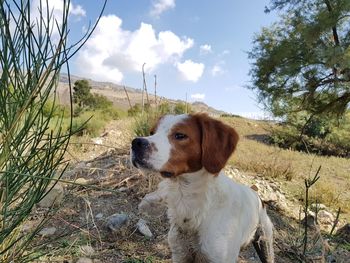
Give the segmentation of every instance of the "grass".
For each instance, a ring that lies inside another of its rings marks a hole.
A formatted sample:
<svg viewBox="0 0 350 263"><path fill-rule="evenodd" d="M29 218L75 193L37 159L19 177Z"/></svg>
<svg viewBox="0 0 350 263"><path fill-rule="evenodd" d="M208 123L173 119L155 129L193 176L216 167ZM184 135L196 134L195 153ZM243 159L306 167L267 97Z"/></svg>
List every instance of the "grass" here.
<svg viewBox="0 0 350 263"><path fill-rule="evenodd" d="M232 117L227 117L221 119L236 128L240 136L240 140L237 149L230 162L240 169L246 172L258 173L265 177L282 182L287 191L293 197L297 199L303 198L303 179L314 174L318 167L322 166L320 173L321 178L314 187L311 192L311 198L320 202L335 210L340 206L345 213L345 217L350 214L350 194L348 190L350 186L350 163L349 159L330 156L318 156L301 152L281 148L264 143L263 140L269 132L273 124L263 121L256 121L247 119Z"/></svg>

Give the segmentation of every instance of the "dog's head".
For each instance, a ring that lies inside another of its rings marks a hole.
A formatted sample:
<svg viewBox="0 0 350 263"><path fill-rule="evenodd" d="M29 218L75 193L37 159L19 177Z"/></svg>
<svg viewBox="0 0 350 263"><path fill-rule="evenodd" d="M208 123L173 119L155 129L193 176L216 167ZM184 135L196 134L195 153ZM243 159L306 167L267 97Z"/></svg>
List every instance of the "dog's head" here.
<svg viewBox="0 0 350 263"><path fill-rule="evenodd" d="M148 137L140 137L136 138L132 141L131 152L131 159L134 166L138 168L151 170L160 172L162 176L170 178L186 173L196 172L204 167L210 174L217 175L224 166L235 149L238 139L238 134L233 128L204 114L199 114L189 115L166 115L160 118Z"/></svg>

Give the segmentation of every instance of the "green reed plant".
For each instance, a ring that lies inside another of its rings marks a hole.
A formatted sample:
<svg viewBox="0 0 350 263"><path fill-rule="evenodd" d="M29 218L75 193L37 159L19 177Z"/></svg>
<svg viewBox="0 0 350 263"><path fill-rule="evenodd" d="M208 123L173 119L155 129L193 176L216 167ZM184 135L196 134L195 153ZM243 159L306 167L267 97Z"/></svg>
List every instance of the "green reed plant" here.
<svg viewBox="0 0 350 263"><path fill-rule="evenodd" d="M41 223L25 234L22 227L37 204L55 184L62 174L65 166L64 156L71 134L71 129L65 130L61 128L63 115L57 116L55 95L61 67L66 66L69 74L68 61L81 47L92 33L94 26L76 43L68 45L67 41L69 29L68 22L70 0L63 0L62 15L57 21L49 7L49 1L43 2L39 1L39 6L30 6L35 2L28 0L0 0L0 137L0 262L27 262L32 260L37 253L26 250L35 235L40 229ZM50 121L54 116L57 120L55 126L49 125ZM53 98L52 104L46 102Z"/></svg>

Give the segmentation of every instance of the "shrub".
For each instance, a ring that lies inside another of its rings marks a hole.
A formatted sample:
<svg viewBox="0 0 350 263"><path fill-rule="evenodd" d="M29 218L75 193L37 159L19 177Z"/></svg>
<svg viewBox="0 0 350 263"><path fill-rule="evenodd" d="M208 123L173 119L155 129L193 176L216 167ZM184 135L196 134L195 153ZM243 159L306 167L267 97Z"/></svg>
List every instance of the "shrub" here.
<svg viewBox="0 0 350 263"><path fill-rule="evenodd" d="M51 12L48 1L14 1L4 0L0 6L0 45L1 49L0 62L0 196L0 262L33 262L35 257L40 256L41 251L31 243L50 213L46 214L37 220L37 224L24 231L23 227L31 215L36 206L52 188L63 173L66 163L64 157L71 135L69 127L62 129L61 125L64 119L69 119L71 114L67 107L56 104L52 94L56 93L58 80L61 68L67 63L71 56L81 48L81 43L86 43L86 38L81 39L77 42L68 44L68 31L69 1L63 1L60 6L61 10L60 23L56 23L55 17ZM33 8L37 11L35 16L30 12ZM54 37L53 30L60 33ZM85 36L91 36L91 30Z"/></svg>
<svg viewBox="0 0 350 263"><path fill-rule="evenodd" d="M47 100L43 106L43 116L48 118L53 117L61 117L66 118L70 117L70 107L67 105L58 104L57 101L55 101L51 98Z"/></svg>
<svg viewBox="0 0 350 263"><path fill-rule="evenodd" d="M159 105L158 106L158 110L159 114L164 115L164 114L168 114L172 113L171 108L168 102L163 102Z"/></svg>
<svg viewBox="0 0 350 263"><path fill-rule="evenodd" d="M102 95L98 94L92 94L88 100L87 101L87 105L88 105L90 109L102 109L111 108L113 105L112 101L111 101L106 97Z"/></svg>
<svg viewBox="0 0 350 263"><path fill-rule="evenodd" d="M178 102L174 107L173 112L175 114L182 114L189 113L191 111L190 107L191 106L187 104L182 102Z"/></svg>
<svg viewBox="0 0 350 263"><path fill-rule="evenodd" d="M270 137L270 142L275 144L282 148L289 148L301 151L304 151L321 155L333 155L343 157L350 157L350 112L343 119L336 122L325 117L324 119L316 118L305 125L304 129L305 133L301 135L302 124L303 122L296 118L294 124L286 123L278 125L272 130Z"/></svg>
<svg viewBox="0 0 350 263"><path fill-rule="evenodd" d="M142 112L141 104L137 103L131 107L128 111L128 116L136 116Z"/></svg>
<svg viewBox="0 0 350 263"><path fill-rule="evenodd" d="M135 121L133 129L135 136L142 137L151 135L150 134L150 129L154 126L156 122L159 117L159 115L153 112L149 112L135 117Z"/></svg>

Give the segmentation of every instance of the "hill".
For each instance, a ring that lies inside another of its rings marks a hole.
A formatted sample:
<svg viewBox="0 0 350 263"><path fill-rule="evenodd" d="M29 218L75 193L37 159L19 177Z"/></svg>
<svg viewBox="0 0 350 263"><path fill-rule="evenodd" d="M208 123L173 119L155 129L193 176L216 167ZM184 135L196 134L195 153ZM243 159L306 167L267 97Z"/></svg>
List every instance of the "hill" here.
<svg viewBox="0 0 350 263"><path fill-rule="evenodd" d="M124 110L128 110L130 106L123 86L109 82L101 82L90 79L86 79L90 82L89 83L92 88L91 92L97 94L103 95L113 102L115 106ZM60 76L58 87L58 93L59 99L61 103L65 104L69 103L69 82L67 74L62 73ZM191 108L196 112L206 112L213 116L219 116L225 113L224 111L220 111L213 108L209 106L203 102L194 102L189 104L191 104ZM137 103L142 103L142 90L140 89L124 86L127 92L130 100L131 105L135 105ZM185 101L179 100L173 100L168 98L157 96L155 97L153 93L149 93L149 100L151 104L155 104L156 99L158 104L160 101L166 101L170 104L175 104L179 102L185 103ZM75 81L83 79L83 78L74 75L70 75L70 79L73 86Z"/></svg>

